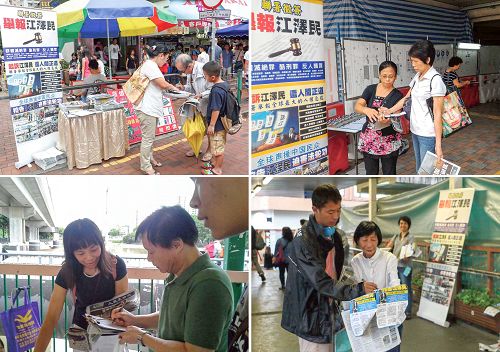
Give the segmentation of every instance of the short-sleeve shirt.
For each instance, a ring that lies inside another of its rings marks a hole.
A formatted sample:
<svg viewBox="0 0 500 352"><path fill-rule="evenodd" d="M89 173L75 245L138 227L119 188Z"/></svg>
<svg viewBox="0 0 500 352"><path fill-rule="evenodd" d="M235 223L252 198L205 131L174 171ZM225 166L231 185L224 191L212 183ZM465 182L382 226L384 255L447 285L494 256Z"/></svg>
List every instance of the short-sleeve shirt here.
<svg viewBox="0 0 500 352"><path fill-rule="evenodd" d="M439 73L432 67L425 73L422 79L419 79L419 73L416 74L410 83L412 100L411 109L410 129L413 134L426 137L435 137L434 123L428 107L426 101L429 97L442 97L446 95L446 87ZM432 91L431 88L431 79L432 81Z"/></svg>
<svg viewBox="0 0 500 352"><path fill-rule="evenodd" d="M456 88L454 83L453 82L454 80L459 78L459 76L454 72L445 72L443 75L443 80L447 88L448 92L454 91L455 89Z"/></svg>
<svg viewBox="0 0 500 352"><path fill-rule="evenodd" d="M119 45L115 44L111 44L110 47L110 58L118 60L119 58Z"/></svg>
<svg viewBox="0 0 500 352"><path fill-rule="evenodd" d="M232 318L233 292L230 280L226 273L219 267L210 261L209 255L203 254L193 264L177 277L171 274L167 277L160 310L158 329L158 337L165 340L171 340L185 342L218 352L227 351L228 347L228 329Z"/></svg>
<svg viewBox="0 0 500 352"><path fill-rule="evenodd" d="M366 87L361 96L365 100L368 107L377 110L381 107L385 107L390 108L394 106L403 96L401 92L395 88L385 97L376 96L376 92L378 84L373 84ZM391 135L395 135L396 132L391 125L380 130L382 135L382 136ZM369 121L367 116L365 123L363 127L363 131L366 130Z"/></svg>
<svg viewBox="0 0 500 352"><path fill-rule="evenodd" d="M107 78L101 73L97 74L92 74L83 80L83 84L89 84L93 83L104 82ZM84 95L89 95L96 94L100 93L100 88L99 86L95 86L90 88L82 90L85 92Z"/></svg>
<svg viewBox="0 0 500 352"><path fill-rule="evenodd" d="M401 235L399 234L394 236L393 239L393 248L392 252L396 257L398 260L398 267L400 267L411 266L412 264L411 257L406 263L399 259L402 247L409 244L414 245L415 240L413 235L409 233L401 240Z"/></svg>
<svg viewBox="0 0 500 352"><path fill-rule="evenodd" d="M210 124L211 119L211 115L213 111L219 111L219 118L217 120L215 127L215 132L224 130L224 127L220 118L225 112L226 106L226 91L223 89L229 90L229 84L225 81L216 84L212 87L209 98L207 112L207 123Z"/></svg>
<svg viewBox="0 0 500 352"><path fill-rule="evenodd" d="M110 299L115 296L115 281L119 281L125 277L127 273L126 265L122 258L116 256L116 280L111 276L106 276L101 273L91 278L88 277L83 274L75 279L76 293L76 297L75 310L72 322L86 330L88 324L84 316L86 307L89 305ZM58 274L55 280L55 283L65 289L72 291L73 287L68 287L62 269Z"/></svg>
<svg viewBox="0 0 500 352"><path fill-rule="evenodd" d="M163 109L162 90L155 84L151 81L158 78L163 77L159 67L155 62L151 60L147 60L140 69L141 76L145 76L149 78L150 81L145 91L144 97L136 107L135 105L133 109L141 111L146 114L152 116L159 118L163 117Z"/></svg>
<svg viewBox="0 0 500 352"><path fill-rule="evenodd" d="M222 66L225 68L231 67L234 55L234 54L230 49L229 51L223 50L222 53L222 61L223 59Z"/></svg>

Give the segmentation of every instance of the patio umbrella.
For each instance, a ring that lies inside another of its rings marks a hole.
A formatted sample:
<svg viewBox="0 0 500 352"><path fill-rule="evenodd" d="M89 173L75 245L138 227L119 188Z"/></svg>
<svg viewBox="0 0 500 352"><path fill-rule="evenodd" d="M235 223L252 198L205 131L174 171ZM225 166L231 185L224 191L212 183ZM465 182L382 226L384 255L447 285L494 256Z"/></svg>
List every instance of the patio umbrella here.
<svg viewBox="0 0 500 352"><path fill-rule="evenodd" d="M70 0L54 8L57 14L58 26L58 32L61 42L69 41L77 38L79 33L81 38L93 38L108 37L108 50L109 48L109 38L120 36L134 36L155 33L177 25L177 20L176 16L165 10L160 10L151 3L145 0Z"/></svg>
<svg viewBox="0 0 500 352"><path fill-rule="evenodd" d="M249 29L248 22L244 22L237 25L217 30L216 33L217 36L226 37L248 37L249 33Z"/></svg>

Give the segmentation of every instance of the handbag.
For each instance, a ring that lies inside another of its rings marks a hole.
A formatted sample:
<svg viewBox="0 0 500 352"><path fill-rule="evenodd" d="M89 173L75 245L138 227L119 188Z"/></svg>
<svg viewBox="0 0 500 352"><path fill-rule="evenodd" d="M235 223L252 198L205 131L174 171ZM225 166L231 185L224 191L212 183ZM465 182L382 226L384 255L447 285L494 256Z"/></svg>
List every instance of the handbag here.
<svg viewBox="0 0 500 352"><path fill-rule="evenodd" d="M128 99L132 104L137 105L140 103L144 95L146 89L150 82L149 78L141 75L142 64L133 74L129 79L123 86L123 90Z"/></svg>
<svg viewBox="0 0 500 352"><path fill-rule="evenodd" d="M24 352L34 347L37 338L39 334L41 325L39 319L39 311L37 302L31 302L31 299L29 295L29 287L18 287L12 301L11 308L4 312L0 312L0 319L6 336L9 352ZM13 307L14 304L21 292L24 292L24 305L17 307Z"/></svg>
<svg viewBox="0 0 500 352"><path fill-rule="evenodd" d="M433 122L434 120L433 103L433 98L431 95L431 97L426 99L426 104L429 110L430 115L432 119ZM430 85L430 94L432 91L432 81L436 76L440 76L440 74L436 74L431 78Z"/></svg>

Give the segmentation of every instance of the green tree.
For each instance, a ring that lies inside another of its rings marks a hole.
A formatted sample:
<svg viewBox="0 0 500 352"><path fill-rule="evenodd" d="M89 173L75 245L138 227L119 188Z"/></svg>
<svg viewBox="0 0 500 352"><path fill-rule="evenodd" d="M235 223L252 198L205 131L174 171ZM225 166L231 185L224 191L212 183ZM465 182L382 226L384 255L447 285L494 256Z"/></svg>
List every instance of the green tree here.
<svg viewBox="0 0 500 352"><path fill-rule="evenodd" d="M121 231L117 228L115 228L111 229L108 233L108 235L111 237L116 237L121 235L120 232Z"/></svg>
<svg viewBox="0 0 500 352"><path fill-rule="evenodd" d="M191 215L195 223L198 230L199 242L201 245L205 245L214 240L212 238L210 229L206 228L203 223L204 222L199 221L196 215Z"/></svg>
<svg viewBox="0 0 500 352"><path fill-rule="evenodd" d="M0 238L8 238L9 236L9 218L3 215L0 215Z"/></svg>

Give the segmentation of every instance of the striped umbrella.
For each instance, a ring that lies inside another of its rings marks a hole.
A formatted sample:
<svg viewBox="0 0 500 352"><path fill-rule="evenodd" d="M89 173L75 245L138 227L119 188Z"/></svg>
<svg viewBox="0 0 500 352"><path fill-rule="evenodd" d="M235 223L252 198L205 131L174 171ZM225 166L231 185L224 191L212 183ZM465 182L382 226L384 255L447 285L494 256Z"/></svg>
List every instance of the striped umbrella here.
<svg viewBox="0 0 500 352"><path fill-rule="evenodd" d="M108 49L109 47L109 37L146 35L156 33L177 25L177 19L175 15L165 10L160 10L153 4L145 0L70 0L54 8L57 14L59 41L60 46L65 42L71 41L77 38L79 34L81 38L108 38Z"/></svg>

